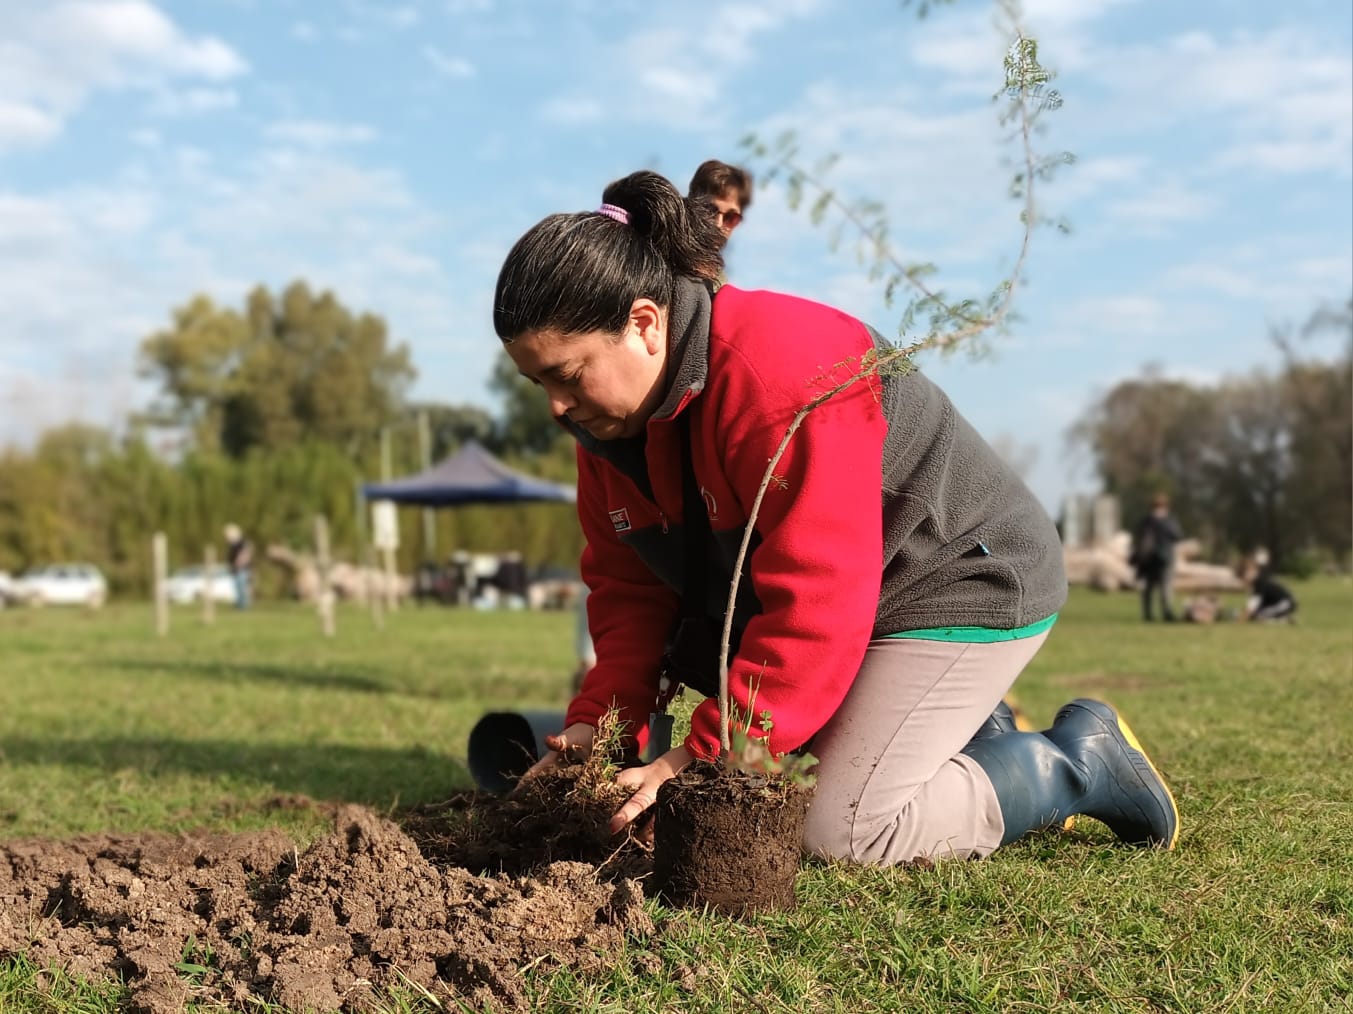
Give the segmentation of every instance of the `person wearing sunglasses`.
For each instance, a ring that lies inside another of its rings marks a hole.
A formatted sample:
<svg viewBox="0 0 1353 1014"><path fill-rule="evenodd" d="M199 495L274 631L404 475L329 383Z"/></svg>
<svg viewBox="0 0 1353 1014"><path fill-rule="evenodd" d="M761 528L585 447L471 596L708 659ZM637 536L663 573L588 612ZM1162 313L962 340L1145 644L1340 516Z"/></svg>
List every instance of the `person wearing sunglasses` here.
<svg viewBox="0 0 1353 1014"><path fill-rule="evenodd" d="M745 169L717 160L707 160L699 166L692 178L688 190L688 198L694 200L704 199L714 207L718 226L726 240L742 221L746 210L752 202L753 178L751 173Z"/></svg>

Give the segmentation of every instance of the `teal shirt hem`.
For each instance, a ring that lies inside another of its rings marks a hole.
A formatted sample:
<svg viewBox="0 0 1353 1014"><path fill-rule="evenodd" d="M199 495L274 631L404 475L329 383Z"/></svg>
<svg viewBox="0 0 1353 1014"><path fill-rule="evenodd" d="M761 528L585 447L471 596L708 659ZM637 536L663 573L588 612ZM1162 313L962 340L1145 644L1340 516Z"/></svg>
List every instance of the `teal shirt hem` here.
<svg viewBox="0 0 1353 1014"><path fill-rule="evenodd" d="M902 631L887 635L886 638L920 639L972 643L987 643L1016 640L1036 636L1049 630L1058 618L1058 612L1045 618L1020 627L1009 629L1000 629L975 626L952 626Z"/></svg>

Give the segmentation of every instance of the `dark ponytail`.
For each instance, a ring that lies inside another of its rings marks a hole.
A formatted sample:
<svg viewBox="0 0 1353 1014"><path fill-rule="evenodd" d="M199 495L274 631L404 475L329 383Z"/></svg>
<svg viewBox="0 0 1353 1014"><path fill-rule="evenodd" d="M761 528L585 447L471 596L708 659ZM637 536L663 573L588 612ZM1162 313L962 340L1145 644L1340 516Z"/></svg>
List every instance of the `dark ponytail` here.
<svg viewBox="0 0 1353 1014"><path fill-rule="evenodd" d="M596 212L550 215L523 235L508 254L498 277L494 305L494 327L502 341L510 341L527 331L549 328L568 335L597 331L618 335L636 298L649 298L665 308L671 305L676 277L715 278L723 268L722 250L725 240L707 203L685 199L668 180L654 172L640 171L609 184L603 194L603 202L627 212L628 224Z"/></svg>

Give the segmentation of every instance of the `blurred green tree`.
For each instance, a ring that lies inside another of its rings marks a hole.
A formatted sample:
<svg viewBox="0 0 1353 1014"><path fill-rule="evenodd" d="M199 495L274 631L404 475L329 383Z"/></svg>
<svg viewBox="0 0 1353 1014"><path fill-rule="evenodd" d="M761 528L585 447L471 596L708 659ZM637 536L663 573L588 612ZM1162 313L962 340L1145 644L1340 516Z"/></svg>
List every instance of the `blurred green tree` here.
<svg viewBox="0 0 1353 1014"><path fill-rule="evenodd" d="M1158 490L1171 494L1174 510L1188 534L1199 537L1214 555L1265 546L1280 566L1295 554L1314 555L1347 567L1353 533L1353 341L1353 300L1345 308L1318 310L1303 327L1281 329L1273 335L1285 358L1280 370L1257 370L1205 387L1166 377L1152 366L1140 376L1120 382L1089 407L1068 433L1071 441L1088 449L1105 490L1120 497L1123 517L1129 523L1146 512L1151 495ZM1300 346L1299 338L1331 330L1349 335L1330 360L1312 356Z"/></svg>
<svg viewBox="0 0 1353 1014"><path fill-rule="evenodd" d="M140 374L160 383L160 396L145 417L151 425L179 427L190 434L193 446L204 452L220 451L237 459L256 447L283 447L310 441L331 443L350 455L360 454L378 440L379 429L399 416L408 386L416 376L406 345L391 346L383 318L369 313L352 313L328 290L315 296L306 283L297 280L277 298L261 285L250 292L243 312L216 306L210 298L200 294L173 312L173 325L146 338L140 348Z"/></svg>

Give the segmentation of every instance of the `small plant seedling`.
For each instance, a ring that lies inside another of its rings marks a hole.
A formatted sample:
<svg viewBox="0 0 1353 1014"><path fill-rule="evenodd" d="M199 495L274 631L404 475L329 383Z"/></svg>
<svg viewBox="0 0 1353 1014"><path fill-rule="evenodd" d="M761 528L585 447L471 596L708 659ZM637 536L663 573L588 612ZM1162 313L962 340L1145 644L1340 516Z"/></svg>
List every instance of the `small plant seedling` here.
<svg viewBox="0 0 1353 1014"><path fill-rule="evenodd" d="M207 941L199 942L194 934L189 934L184 943L180 961L174 964L173 968L192 984L198 985L210 970L214 957L213 949Z"/></svg>
<svg viewBox="0 0 1353 1014"><path fill-rule="evenodd" d="M771 751L766 738L774 725L772 713L769 709L762 709L757 717L756 725L760 730L760 735L753 734L752 718L759 681L752 685L746 716L741 715L735 703L731 710L733 728L730 733L730 748L723 753L723 764L731 770L779 776L792 784L807 788L815 784L816 777L813 770L818 759L808 752L777 755Z"/></svg>

